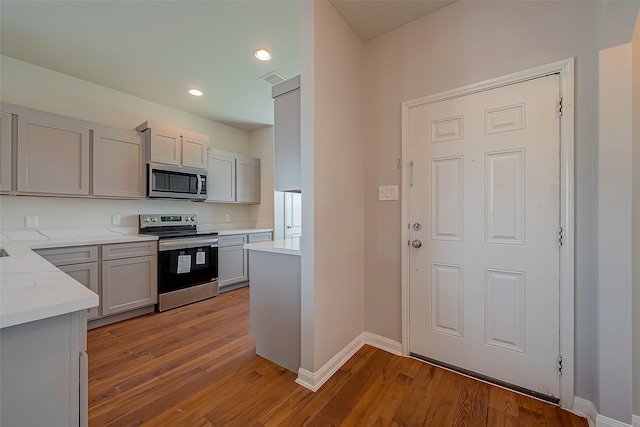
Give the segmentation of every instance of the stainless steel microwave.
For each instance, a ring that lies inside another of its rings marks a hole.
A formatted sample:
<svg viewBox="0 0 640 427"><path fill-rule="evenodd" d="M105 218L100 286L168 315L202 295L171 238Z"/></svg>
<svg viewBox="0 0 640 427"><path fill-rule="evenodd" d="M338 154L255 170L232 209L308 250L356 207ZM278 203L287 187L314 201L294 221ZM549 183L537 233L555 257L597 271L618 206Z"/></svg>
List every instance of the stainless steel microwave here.
<svg viewBox="0 0 640 427"><path fill-rule="evenodd" d="M148 198L178 199L189 200L197 200L201 201L206 199L206 169L201 169L154 163L148 163Z"/></svg>

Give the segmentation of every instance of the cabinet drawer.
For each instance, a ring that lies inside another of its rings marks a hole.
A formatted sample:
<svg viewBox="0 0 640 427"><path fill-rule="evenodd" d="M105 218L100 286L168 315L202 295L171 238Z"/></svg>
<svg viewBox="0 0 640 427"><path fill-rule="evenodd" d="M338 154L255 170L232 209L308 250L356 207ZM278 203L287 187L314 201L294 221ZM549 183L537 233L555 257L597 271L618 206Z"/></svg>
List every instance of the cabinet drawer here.
<svg viewBox="0 0 640 427"><path fill-rule="evenodd" d="M82 247L67 247L63 248L41 249L36 250L34 251L48 261L57 266L94 262L98 260L98 246L84 246Z"/></svg>
<svg viewBox="0 0 640 427"><path fill-rule="evenodd" d="M247 234L241 234L239 235L233 235L219 236L219 246L221 247L225 246L242 245L247 243Z"/></svg>
<svg viewBox="0 0 640 427"><path fill-rule="evenodd" d="M248 239L249 243L254 243L267 241L271 241L272 239L272 235L271 231L266 233L256 233L250 234L248 235Z"/></svg>
<svg viewBox="0 0 640 427"><path fill-rule="evenodd" d="M103 245L102 248L102 253L101 260L111 260L125 258L154 255L157 255L157 241L145 241L143 242Z"/></svg>

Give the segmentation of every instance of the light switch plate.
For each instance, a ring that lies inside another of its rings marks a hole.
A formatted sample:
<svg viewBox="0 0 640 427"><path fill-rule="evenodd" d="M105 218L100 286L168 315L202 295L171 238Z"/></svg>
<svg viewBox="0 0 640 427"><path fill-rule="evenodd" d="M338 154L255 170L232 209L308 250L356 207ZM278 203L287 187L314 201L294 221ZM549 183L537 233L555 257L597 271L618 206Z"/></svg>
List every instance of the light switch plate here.
<svg viewBox="0 0 640 427"><path fill-rule="evenodd" d="M112 217L112 225L120 225L121 221L121 216L117 214L113 214Z"/></svg>
<svg viewBox="0 0 640 427"><path fill-rule="evenodd" d="M380 186L379 189L379 201L387 201L398 200L398 188L397 184L392 186Z"/></svg>

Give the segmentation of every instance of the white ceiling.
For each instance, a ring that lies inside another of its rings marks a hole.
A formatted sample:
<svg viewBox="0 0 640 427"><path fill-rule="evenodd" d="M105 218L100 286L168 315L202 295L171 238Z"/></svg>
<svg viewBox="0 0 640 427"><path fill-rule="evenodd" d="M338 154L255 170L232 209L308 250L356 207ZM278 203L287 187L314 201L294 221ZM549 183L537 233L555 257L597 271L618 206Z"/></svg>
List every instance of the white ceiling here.
<svg viewBox="0 0 640 427"><path fill-rule="evenodd" d="M452 0L441 1L433 0L423 1L407 0L331 0L332 4L359 37L365 42L423 16L433 12L458 0Z"/></svg>
<svg viewBox="0 0 640 427"><path fill-rule="evenodd" d="M274 71L288 79L300 73L300 1L245 0L225 1L149 0L131 1L100 0L60 1L0 0L0 52L5 55L158 103L248 130L252 130L273 123L273 103L271 97L271 86L259 77ZM442 7L452 1L413 0L331 0L335 7L364 42L370 39ZM273 52L273 59L265 63L257 61L252 52L259 47L267 47ZM199 99L186 94L189 87L200 87L206 94Z"/></svg>

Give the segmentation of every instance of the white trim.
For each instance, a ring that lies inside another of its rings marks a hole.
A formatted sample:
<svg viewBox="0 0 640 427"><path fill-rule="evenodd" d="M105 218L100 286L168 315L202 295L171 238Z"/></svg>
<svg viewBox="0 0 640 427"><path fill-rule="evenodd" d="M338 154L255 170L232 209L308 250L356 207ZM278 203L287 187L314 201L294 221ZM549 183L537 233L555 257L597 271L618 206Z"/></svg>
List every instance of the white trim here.
<svg viewBox="0 0 640 427"><path fill-rule="evenodd" d="M632 418L632 427L640 427L640 415L633 415Z"/></svg>
<svg viewBox="0 0 640 427"><path fill-rule="evenodd" d="M316 391L363 346L367 344L396 355L402 355L400 343L378 335L367 332L363 332L346 346L315 373L302 368L298 370L298 377L295 382L314 392Z"/></svg>
<svg viewBox="0 0 640 427"><path fill-rule="evenodd" d="M388 352L399 356L403 355L401 347L401 343L398 342L379 335L367 332L363 332L360 337L364 340L364 344L367 344Z"/></svg>
<svg viewBox="0 0 640 427"><path fill-rule="evenodd" d="M408 239L409 207L408 187L410 172L407 139L408 113L410 108L418 105L438 102L513 84L554 73L560 73L560 89L563 100L563 115L561 119L561 155L560 176L561 180L560 223L563 229L563 244L560 255L560 350L563 357L563 374L560 380L560 402L563 407L570 409L574 400L574 302L575 232L574 143L574 57L565 60L501 77L470 85L402 103L402 167L404 172L402 176L401 248L402 312L402 354L409 355L408 335L409 327L409 271L407 243Z"/></svg>
<svg viewBox="0 0 640 427"><path fill-rule="evenodd" d="M575 397L574 399L573 412L578 415L587 419L589 427L596 427L596 419L598 415L594 404L590 401L580 397Z"/></svg>
<svg viewBox="0 0 640 427"><path fill-rule="evenodd" d="M596 420L596 427L633 427L629 424L612 419L601 415L597 415Z"/></svg>

